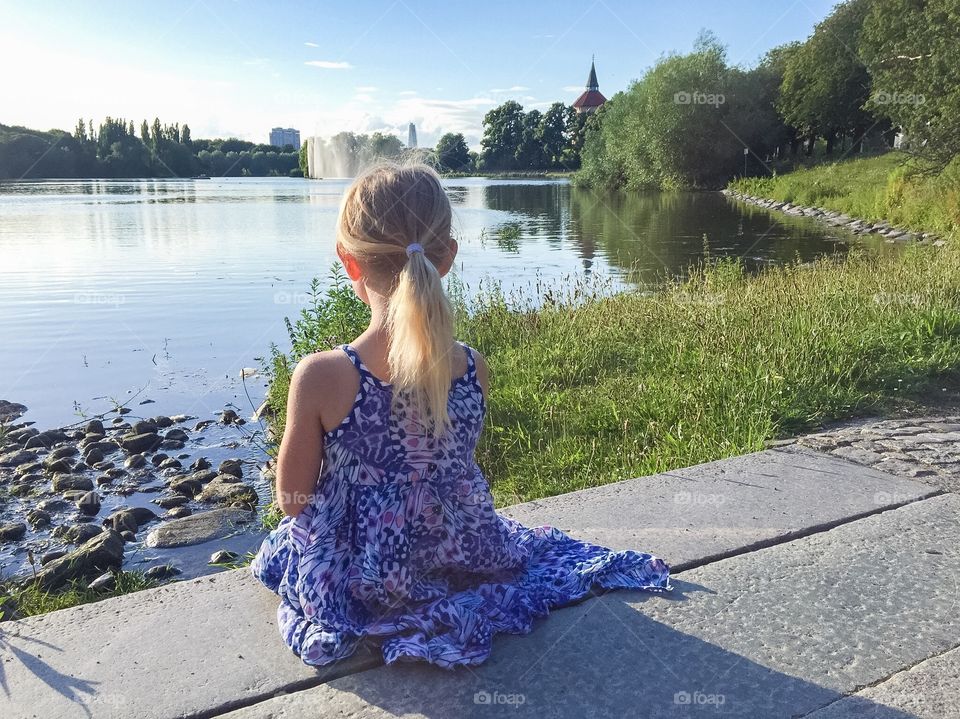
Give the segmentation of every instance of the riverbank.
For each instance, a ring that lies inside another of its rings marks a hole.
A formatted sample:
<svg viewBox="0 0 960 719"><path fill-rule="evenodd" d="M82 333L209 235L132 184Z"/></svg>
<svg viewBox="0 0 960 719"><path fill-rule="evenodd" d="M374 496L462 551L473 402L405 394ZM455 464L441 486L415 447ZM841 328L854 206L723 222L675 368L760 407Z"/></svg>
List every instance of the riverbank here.
<svg viewBox="0 0 960 719"><path fill-rule="evenodd" d="M837 213L850 221L859 220L853 231L868 231L871 227L883 231L895 230L923 237L955 239L960 235L960 158L956 159L940 173L931 174L922 172L922 168L913 164L908 156L898 152L890 152L883 155L861 159L854 159L820 165L766 178L745 178L730 183L727 190L741 199L764 199L768 208L785 210L781 203L791 205L785 211L800 208Z"/></svg>

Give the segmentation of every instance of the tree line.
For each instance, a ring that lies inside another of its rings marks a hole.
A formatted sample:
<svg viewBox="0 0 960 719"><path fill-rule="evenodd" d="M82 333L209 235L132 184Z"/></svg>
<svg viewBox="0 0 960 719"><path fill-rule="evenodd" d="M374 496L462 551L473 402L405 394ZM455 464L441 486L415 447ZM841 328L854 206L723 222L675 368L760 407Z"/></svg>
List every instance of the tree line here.
<svg viewBox="0 0 960 719"><path fill-rule="evenodd" d="M641 188L718 187L739 174L763 174L815 155L829 157L890 148L899 137L901 147L935 170L942 169L960 153L960 4L953 0L849 0L836 6L805 41L772 48L754 68L747 70L728 64L725 49L711 33L702 33L691 54L670 54L603 106L586 134L577 181L590 186Z"/></svg>
<svg viewBox="0 0 960 719"><path fill-rule="evenodd" d="M143 119L138 128L133 121L109 117L99 124L80 119L72 133L56 130L44 132L17 126L0 125L0 179L180 177L190 177L204 174L212 176L300 176L297 151L290 145L283 148L235 139L193 139L188 124L162 124L157 117L150 123Z"/></svg>

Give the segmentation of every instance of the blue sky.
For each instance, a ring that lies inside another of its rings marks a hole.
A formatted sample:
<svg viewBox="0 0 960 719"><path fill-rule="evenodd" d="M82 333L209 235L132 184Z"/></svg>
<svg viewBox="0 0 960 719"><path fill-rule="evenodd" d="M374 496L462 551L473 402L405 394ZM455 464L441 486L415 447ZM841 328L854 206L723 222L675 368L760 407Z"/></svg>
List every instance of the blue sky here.
<svg viewBox="0 0 960 719"><path fill-rule="evenodd" d="M731 63L751 66L769 47L806 37L834 4L833 0L705 1L554 0L547 2L488 0L482 3L453 0L354 0L350 2L250 2L239 0L102 1L91 3L0 0L0 123L71 129L79 116L99 120L109 114L139 121L145 117L190 124L194 137L235 136L265 143L271 126L294 126L304 135L327 135L341 130L394 132L406 140L406 122L416 122L422 145L433 144L443 131L463 132L472 146L478 145L484 113L507 98L541 110L554 101L572 102L585 84L591 57L595 53L601 91L608 96L625 88L666 52L688 52L701 28L711 29L726 46Z"/></svg>

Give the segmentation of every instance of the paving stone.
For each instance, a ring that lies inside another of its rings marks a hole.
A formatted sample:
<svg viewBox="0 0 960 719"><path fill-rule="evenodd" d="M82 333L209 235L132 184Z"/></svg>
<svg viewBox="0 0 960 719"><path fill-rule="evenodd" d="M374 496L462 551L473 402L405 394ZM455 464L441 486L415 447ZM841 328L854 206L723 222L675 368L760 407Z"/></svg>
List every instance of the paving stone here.
<svg viewBox="0 0 960 719"><path fill-rule="evenodd" d="M839 700L823 709L807 715L808 719L896 719L906 716L922 719L942 719L960 716L960 649L954 649L930 658L904 671L899 672L880 684L862 690L853 695Z"/></svg>
<svg viewBox="0 0 960 719"><path fill-rule="evenodd" d="M245 568L4 624L2 679L7 701L2 717L75 717L165 719L227 709L378 664L381 656L370 652L328 669L308 669L282 644L275 623L276 597L254 581ZM618 549L631 548L654 552L679 569L770 542L782 541L803 532L930 495L929 487L809 450L792 448L774 450L518 505L503 511L530 525L553 524L578 537ZM620 648L610 656L622 656L634 646L633 638L620 634L612 643ZM609 639L609 617L600 632Z"/></svg>
<svg viewBox="0 0 960 719"><path fill-rule="evenodd" d="M450 672L424 665L400 664L342 677L327 684L224 714L230 719L319 719L323 717L585 717L687 717L691 716L788 717L805 715L936 653L952 648L960 631L957 584L960 573L960 496L944 495L879 514L814 535L684 572L677 579L675 597L616 591L555 613L525 637L496 637L492 658L478 667ZM881 715L885 719L906 719L914 715L893 710Z"/></svg>

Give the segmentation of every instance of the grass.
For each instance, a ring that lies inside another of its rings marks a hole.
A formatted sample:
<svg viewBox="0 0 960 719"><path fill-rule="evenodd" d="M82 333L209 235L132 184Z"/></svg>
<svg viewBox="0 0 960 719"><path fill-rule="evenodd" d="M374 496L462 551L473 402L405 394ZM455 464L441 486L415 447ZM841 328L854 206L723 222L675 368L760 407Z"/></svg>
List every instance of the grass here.
<svg viewBox="0 0 960 719"><path fill-rule="evenodd" d="M52 592L42 590L31 584L17 585L12 583L0 584L0 621L32 616L155 587L157 583L145 577L141 571L120 571L115 573L115 588L108 590L91 590L83 582L75 581L64 589Z"/></svg>
<svg viewBox="0 0 960 719"><path fill-rule="evenodd" d="M627 292L604 298L585 282L573 283L559 298L554 287L521 307L495 290L469 302L453 291L459 314L458 336L485 353L493 376L489 412L477 456L500 506L759 450L770 440L810 429L822 423L882 409L908 397L918 397L957 377L960 366L960 253L953 242L945 248L914 246L899 254L870 255L862 252L748 274L738 262L724 261L693 268L689 280L671 283L652 293ZM324 348L302 341L319 333L314 315L325 319L319 334L332 336L328 310L307 310L292 329L298 353ZM292 358L275 350L270 401L282 418ZM351 340L365 325L343 322L333 343ZM331 291L337 303L351 302L343 286ZM281 418L274 430L282 434Z"/></svg>
<svg viewBox="0 0 960 719"><path fill-rule="evenodd" d="M913 230L931 232L956 239L960 236L960 158L956 158L941 174L926 174L906 156L896 151L878 156L819 165L765 178L746 178L731 183L731 189L777 200L833 210L870 221L888 221L895 226Z"/></svg>

